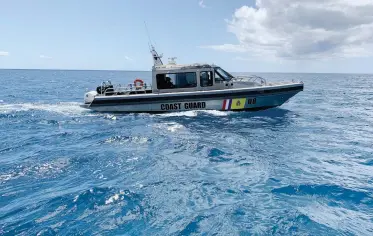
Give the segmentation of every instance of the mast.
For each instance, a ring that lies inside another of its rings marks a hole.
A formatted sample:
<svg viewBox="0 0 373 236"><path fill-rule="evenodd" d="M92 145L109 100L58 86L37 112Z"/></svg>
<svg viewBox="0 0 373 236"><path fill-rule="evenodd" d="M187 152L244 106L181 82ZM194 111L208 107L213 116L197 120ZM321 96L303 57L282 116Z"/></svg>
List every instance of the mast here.
<svg viewBox="0 0 373 236"><path fill-rule="evenodd" d="M153 45L149 46L151 47L150 50L151 48L150 52L152 53L154 65L155 66L163 65L163 63L161 59L163 55L162 54L160 55L157 53Z"/></svg>
<svg viewBox="0 0 373 236"><path fill-rule="evenodd" d="M144 20L144 22L145 26L149 42L148 43L151 54L152 54L154 66L164 65L163 64L163 63L161 59L163 55L161 54L159 55L155 49L155 48L152 43L150 38L146 23Z"/></svg>

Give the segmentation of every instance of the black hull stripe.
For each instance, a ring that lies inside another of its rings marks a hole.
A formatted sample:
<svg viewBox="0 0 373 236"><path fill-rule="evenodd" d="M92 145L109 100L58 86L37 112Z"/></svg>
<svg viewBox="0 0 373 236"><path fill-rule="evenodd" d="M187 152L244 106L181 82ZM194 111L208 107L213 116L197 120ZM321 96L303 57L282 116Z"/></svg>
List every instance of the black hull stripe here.
<svg viewBox="0 0 373 236"><path fill-rule="evenodd" d="M210 94L185 95L175 96L170 97L166 95L164 96L160 96L137 98L127 98L108 100L109 99L100 100L96 100L96 99L92 102L91 106L111 105L126 105L142 103L155 103L164 101L181 100L191 100L206 99L219 98L224 99L232 97L245 96L261 96L265 95L282 93L287 92L299 92L303 90L303 85L299 86L286 88L251 91L237 92L228 93Z"/></svg>

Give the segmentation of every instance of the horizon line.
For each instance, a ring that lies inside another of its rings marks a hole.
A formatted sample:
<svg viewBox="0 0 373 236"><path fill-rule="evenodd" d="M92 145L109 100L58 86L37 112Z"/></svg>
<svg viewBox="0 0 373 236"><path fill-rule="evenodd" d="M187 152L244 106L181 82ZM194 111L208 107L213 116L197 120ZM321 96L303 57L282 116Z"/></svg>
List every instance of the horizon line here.
<svg viewBox="0 0 373 236"><path fill-rule="evenodd" d="M40 68L0 68L0 70L37 70L44 71L42 70L49 71L106 71L125 72L152 72L152 70L132 70L112 69L60 69ZM272 71L274 72L264 71L247 71L245 72L241 71L238 71L229 73L260 73L281 74L359 74L372 75L373 73L373 72L280 72Z"/></svg>

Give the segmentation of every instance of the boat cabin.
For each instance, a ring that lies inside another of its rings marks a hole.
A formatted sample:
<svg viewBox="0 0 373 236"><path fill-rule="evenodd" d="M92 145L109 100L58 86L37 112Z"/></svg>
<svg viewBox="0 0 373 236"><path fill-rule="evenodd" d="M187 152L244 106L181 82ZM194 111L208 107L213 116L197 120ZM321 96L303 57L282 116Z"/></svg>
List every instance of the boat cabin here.
<svg viewBox="0 0 373 236"><path fill-rule="evenodd" d="M177 65L175 64L168 64L162 65L153 66L152 75L152 84L149 85L137 78L134 83L127 86L117 85L115 88L110 81L104 82L96 88L97 94L106 96L119 95L130 95L154 93L164 93L187 92L213 90L219 90L233 88L233 76L221 68L217 66L205 64ZM136 80L140 80L140 85L136 85Z"/></svg>
<svg viewBox="0 0 373 236"><path fill-rule="evenodd" d="M197 64L199 63L183 65L178 64L174 61L175 57L170 60L168 64L163 64L161 59L162 55L159 55L152 45L151 50L154 63L152 69L152 83L150 86L140 79L136 79L132 85L132 83L127 86L117 85L114 87L110 81L104 82L96 88L96 93L100 96L127 95L133 95L153 93L168 93L187 92L200 91L229 89L234 86L233 79L236 78L218 66L207 64ZM97 96L92 94L88 96ZM141 84L137 84L138 81Z"/></svg>
<svg viewBox="0 0 373 236"><path fill-rule="evenodd" d="M233 84L232 80L233 76L221 68L217 66L206 64L179 65L172 63L169 64L153 66L152 75L152 88L153 92L158 93L181 92L212 90L218 90L231 88Z"/></svg>

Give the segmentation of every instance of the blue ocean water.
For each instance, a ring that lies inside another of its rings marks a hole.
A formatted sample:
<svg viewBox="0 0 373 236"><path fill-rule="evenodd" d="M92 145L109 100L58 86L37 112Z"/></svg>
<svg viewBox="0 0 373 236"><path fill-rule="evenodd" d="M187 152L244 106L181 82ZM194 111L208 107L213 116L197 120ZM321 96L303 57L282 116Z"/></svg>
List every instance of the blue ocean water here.
<svg viewBox="0 0 373 236"><path fill-rule="evenodd" d="M101 114L79 108L85 91L93 89L104 80L125 84L138 77L150 82L151 72L20 70L0 70L1 91L0 96L0 235L373 235L373 75L319 74L258 74L269 80L303 80L306 89L281 107L259 112L245 112L193 111L165 114Z"/></svg>

